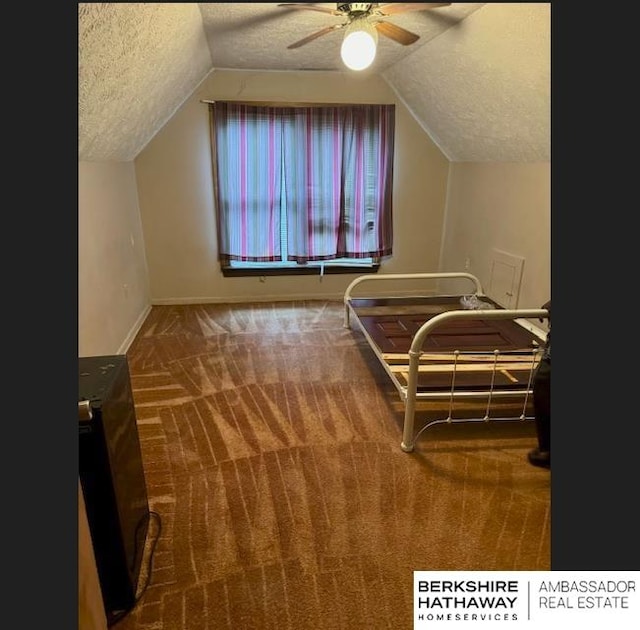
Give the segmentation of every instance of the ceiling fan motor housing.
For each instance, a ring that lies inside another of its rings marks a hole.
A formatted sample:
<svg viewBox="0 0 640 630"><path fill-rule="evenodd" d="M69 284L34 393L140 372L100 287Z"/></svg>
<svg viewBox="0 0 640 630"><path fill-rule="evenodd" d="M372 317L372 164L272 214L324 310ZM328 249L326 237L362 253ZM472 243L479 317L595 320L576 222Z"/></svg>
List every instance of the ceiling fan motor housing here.
<svg viewBox="0 0 640 630"><path fill-rule="evenodd" d="M342 12L347 13L363 13L367 12L374 6L370 3L337 3L337 9Z"/></svg>

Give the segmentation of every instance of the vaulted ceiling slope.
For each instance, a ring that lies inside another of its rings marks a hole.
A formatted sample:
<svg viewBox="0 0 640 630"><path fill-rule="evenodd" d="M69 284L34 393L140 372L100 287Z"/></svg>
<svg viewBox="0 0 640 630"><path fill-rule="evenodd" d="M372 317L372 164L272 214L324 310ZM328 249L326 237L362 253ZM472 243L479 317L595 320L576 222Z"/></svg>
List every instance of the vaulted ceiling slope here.
<svg viewBox="0 0 640 630"><path fill-rule="evenodd" d="M345 18L318 11L285 8L273 3L79 3L79 161L132 161L212 70L223 69L278 71L324 71L346 72L338 54L343 35L338 28L294 50L287 46L326 27L341 23ZM450 161L493 162L523 162L550 161L551 3L453 3L447 7L401 13L386 20L420 35L418 42L405 46L380 36L376 61L366 72L381 74ZM315 3L320 6L335 8L336 3Z"/></svg>

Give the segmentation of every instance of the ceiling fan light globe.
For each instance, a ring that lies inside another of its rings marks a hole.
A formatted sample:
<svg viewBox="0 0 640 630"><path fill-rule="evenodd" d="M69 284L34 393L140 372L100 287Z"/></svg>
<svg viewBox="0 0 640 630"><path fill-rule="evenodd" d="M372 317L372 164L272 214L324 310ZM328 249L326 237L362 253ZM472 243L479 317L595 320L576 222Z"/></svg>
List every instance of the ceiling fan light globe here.
<svg viewBox="0 0 640 630"><path fill-rule="evenodd" d="M365 69L371 65L375 59L377 46L377 31L371 24L363 20L359 23L354 21L348 28L341 46L341 57L346 66L350 69L358 71Z"/></svg>

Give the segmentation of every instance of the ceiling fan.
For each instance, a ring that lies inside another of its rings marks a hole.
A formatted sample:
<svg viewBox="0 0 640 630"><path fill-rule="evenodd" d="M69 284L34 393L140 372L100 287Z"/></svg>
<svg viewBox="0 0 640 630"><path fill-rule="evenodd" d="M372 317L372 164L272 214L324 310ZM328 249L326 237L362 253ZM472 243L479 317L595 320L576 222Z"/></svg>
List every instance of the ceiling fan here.
<svg viewBox="0 0 640 630"><path fill-rule="evenodd" d="M277 6L289 9L311 10L325 13L329 15L345 18L343 22L328 26L289 45L288 49L298 48L328 33L346 28L341 53L343 60L348 67L358 70L363 69L372 63L375 54L378 33L402 45L411 45L419 39L418 35L395 24L385 21L385 18L405 12L428 10L452 5L448 3L336 3L335 9L326 6L309 3L282 3ZM354 62L359 52L362 59Z"/></svg>

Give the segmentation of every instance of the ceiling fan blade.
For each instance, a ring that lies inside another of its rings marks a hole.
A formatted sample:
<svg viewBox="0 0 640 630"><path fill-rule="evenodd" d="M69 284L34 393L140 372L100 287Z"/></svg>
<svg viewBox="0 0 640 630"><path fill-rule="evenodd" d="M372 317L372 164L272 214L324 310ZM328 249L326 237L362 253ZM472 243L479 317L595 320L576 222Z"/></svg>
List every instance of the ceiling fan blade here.
<svg viewBox="0 0 640 630"><path fill-rule="evenodd" d="M346 24L339 24L337 25L329 26L306 37L286 47L289 49L297 48L306 44L314 40L319 37L324 35L332 31L337 30L343 28Z"/></svg>
<svg viewBox="0 0 640 630"><path fill-rule="evenodd" d="M433 9L440 7L450 6L452 3L390 3L377 6L376 12L382 15L393 15L404 12Z"/></svg>
<svg viewBox="0 0 640 630"><path fill-rule="evenodd" d="M277 5L278 7L282 7L290 9L301 9L312 10L333 15L343 15L343 13L337 10L322 6L317 6L312 4L304 3L282 3Z"/></svg>
<svg viewBox="0 0 640 630"><path fill-rule="evenodd" d="M411 32L395 24L388 22L379 22L375 24L377 32L403 45L411 45L419 39L419 35Z"/></svg>

